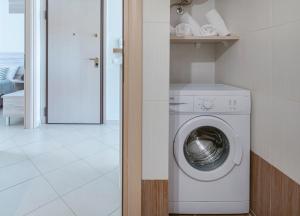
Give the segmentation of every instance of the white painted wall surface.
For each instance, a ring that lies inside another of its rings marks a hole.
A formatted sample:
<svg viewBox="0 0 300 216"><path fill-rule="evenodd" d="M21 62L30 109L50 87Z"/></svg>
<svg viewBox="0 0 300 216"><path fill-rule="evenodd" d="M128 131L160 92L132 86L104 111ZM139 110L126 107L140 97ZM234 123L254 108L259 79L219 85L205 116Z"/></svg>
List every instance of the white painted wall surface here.
<svg viewBox="0 0 300 216"><path fill-rule="evenodd" d="M0 38L0 52L3 53L24 53L24 14L9 14L9 4L8 0L0 0L0 27L1 31Z"/></svg>
<svg viewBox="0 0 300 216"><path fill-rule="evenodd" d="M168 142L169 133L169 59L170 46L169 39L170 13L170 0L144 0L143 3L143 59L143 133L142 156L142 176L144 180L156 179L160 180L168 179L168 153L169 141Z"/></svg>
<svg viewBox="0 0 300 216"><path fill-rule="evenodd" d="M46 106L46 85L47 87L46 80L46 44L47 46L46 37L46 21L45 17L46 5L46 0L40 0L40 20L41 48L41 55L40 59L41 63L40 67L41 91L40 90L41 99L40 110L41 108L40 114L41 112L41 119L42 123L46 123L46 120L44 110Z"/></svg>
<svg viewBox="0 0 300 216"><path fill-rule="evenodd" d="M104 55L105 63L105 70L104 74L105 84L105 117L106 121L120 121L120 110L121 74L122 73L121 69L122 55L113 53L113 48L119 48L119 41L122 37L123 27L122 29L123 16L122 12L123 8L122 4L122 0L107 0L105 6L106 10L105 29L105 44L104 49L105 57Z"/></svg>
<svg viewBox="0 0 300 216"><path fill-rule="evenodd" d="M299 170L300 158L300 148L298 135L300 126L300 92L299 88L300 78L300 12L299 14L300 1L262 0L246 1L248 0L228 0L224 1L216 1L216 7L224 18L230 28L241 35L241 40L222 54L223 49L219 49L219 52L216 63L216 81L231 84L251 89L253 102L252 127L252 150L300 184L300 174Z"/></svg>
<svg viewBox="0 0 300 216"><path fill-rule="evenodd" d="M170 67L171 77L171 83L215 83L215 49L214 45L202 45L199 49L193 44L183 44L171 44L171 63ZM205 17L205 15L207 12L215 7L215 0L196 0L194 4L185 8L185 11L191 14L193 17L199 24L201 26L208 23ZM175 26L180 23L180 16L176 12L176 7L173 7L171 11L171 24Z"/></svg>

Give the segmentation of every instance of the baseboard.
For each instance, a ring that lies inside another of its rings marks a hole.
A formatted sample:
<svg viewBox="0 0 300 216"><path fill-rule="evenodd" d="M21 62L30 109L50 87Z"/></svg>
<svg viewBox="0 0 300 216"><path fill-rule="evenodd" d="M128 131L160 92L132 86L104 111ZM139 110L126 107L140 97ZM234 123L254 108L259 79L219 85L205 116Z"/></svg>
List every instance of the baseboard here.
<svg viewBox="0 0 300 216"><path fill-rule="evenodd" d="M275 167L253 152L251 154L251 216L300 216L300 185L291 179ZM142 180L142 216L168 216L168 180Z"/></svg>
<svg viewBox="0 0 300 216"><path fill-rule="evenodd" d="M300 216L300 185L298 184L276 168L262 158L256 154L252 152L251 155L251 210L255 216Z"/></svg>
<svg viewBox="0 0 300 216"><path fill-rule="evenodd" d="M142 216L168 216L168 181L166 180L143 180L142 183Z"/></svg>

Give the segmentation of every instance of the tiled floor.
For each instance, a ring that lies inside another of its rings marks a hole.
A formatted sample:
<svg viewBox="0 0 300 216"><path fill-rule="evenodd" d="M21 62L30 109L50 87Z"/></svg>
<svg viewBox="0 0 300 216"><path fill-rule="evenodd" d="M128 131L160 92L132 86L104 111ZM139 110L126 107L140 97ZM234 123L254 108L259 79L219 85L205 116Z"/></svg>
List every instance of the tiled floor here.
<svg viewBox="0 0 300 216"><path fill-rule="evenodd" d="M41 128L33 130L24 130L19 122L13 122L12 126L6 127L4 123L4 119L0 118L0 216L120 216L121 194L119 179L119 129L117 125L108 125L104 126L90 125L43 125Z"/></svg>

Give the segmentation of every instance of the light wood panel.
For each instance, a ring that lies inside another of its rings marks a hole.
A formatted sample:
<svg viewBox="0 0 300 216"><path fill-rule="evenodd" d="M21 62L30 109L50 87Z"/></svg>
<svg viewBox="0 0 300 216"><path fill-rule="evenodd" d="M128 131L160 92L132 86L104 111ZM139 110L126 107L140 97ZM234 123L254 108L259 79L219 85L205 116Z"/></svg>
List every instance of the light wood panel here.
<svg viewBox="0 0 300 216"><path fill-rule="evenodd" d="M251 156L251 210L257 214L257 216L267 216L269 215L269 211L270 189L270 176L271 166L263 160L253 153Z"/></svg>
<svg viewBox="0 0 300 216"><path fill-rule="evenodd" d="M254 153L251 153L251 209L255 216L300 216L300 185L295 182L283 173L263 159Z"/></svg>
<svg viewBox="0 0 300 216"><path fill-rule="evenodd" d="M168 216L168 181L166 180L143 180L142 183L142 216Z"/></svg>
<svg viewBox="0 0 300 216"><path fill-rule="evenodd" d="M172 35L170 39L171 43L212 43L231 42L239 41L240 37L236 35L231 35L233 36L185 36L183 37L173 36Z"/></svg>
<svg viewBox="0 0 300 216"><path fill-rule="evenodd" d="M192 215L187 215L179 214L181 215L170 214L170 216L249 216L249 214L242 214L228 215L217 215L213 214L207 215L194 215L196 214Z"/></svg>
<svg viewBox="0 0 300 216"><path fill-rule="evenodd" d="M123 216L141 216L141 179L142 175L141 168L142 163L141 159L142 131L142 0L124 0L124 45L123 86Z"/></svg>

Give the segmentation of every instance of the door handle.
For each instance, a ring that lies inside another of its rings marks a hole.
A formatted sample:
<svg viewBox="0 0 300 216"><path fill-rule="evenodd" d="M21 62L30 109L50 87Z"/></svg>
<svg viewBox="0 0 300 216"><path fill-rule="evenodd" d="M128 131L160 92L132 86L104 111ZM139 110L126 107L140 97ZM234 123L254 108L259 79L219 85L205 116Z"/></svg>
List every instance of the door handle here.
<svg viewBox="0 0 300 216"><path fill-rule="evenodd" d="M95 67L99 67L100 62L100 58L96 57L94 58L89 58L90 61L94 61Z"/></svg>

